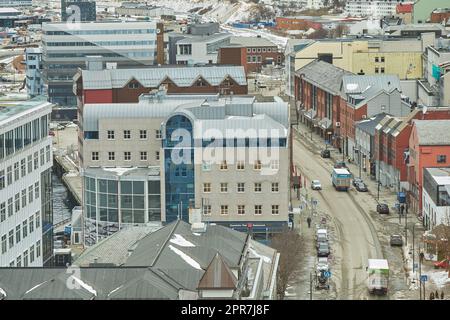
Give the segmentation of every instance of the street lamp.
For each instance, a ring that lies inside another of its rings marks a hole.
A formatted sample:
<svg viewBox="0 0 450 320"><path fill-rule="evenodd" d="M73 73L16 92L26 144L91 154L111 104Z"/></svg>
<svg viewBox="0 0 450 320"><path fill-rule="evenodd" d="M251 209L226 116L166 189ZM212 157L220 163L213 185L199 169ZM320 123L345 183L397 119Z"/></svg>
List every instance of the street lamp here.
<svg viewBox="0 0 450 320"><path fill-rule="evenodd" d="M328 131L327 134L328 137L326 145L326 151L328 148L328 144L332 143L331 142L331 138L332 132Z"/></svg>

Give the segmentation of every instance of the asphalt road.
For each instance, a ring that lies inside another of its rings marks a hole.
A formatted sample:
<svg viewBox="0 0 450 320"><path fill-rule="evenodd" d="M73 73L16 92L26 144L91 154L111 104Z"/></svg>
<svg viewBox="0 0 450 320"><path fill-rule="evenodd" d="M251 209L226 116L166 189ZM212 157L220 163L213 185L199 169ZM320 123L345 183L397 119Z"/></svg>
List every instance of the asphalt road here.
<svg viewBox="0 0 450 320"><path fill-rule="evenodd" d="M348 192L341 192L335 191L331 183L331 165L319 156L314 154L298 140L304 138L295 137L294 142L294 163L307 178L308 183L315 178L322 182L322 191L309 191L318 201L318 211L324 212L331 217L331 222L335 230L335 238L332 244L333 274L333 280L337 294L337 299L373 299L368 293L366 283L367 276L366 269L369 258L383 258L382 248L368 210L364 209L364 204L359 202Z"/></svg>

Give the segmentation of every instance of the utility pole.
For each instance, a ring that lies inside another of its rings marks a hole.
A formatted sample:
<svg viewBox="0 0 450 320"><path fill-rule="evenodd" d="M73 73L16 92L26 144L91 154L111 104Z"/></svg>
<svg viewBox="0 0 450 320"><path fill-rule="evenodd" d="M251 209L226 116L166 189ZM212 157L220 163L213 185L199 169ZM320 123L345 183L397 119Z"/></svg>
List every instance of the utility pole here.
<svg viewBox="0 0 450 320"><path fill-rule="evenodd" d="M310 300L313 300L313 294L312 296L313 288L313 280L312 271L310 271Z"/></svg>
<svg viewBox="0 0 450 320"><path fill-rule="evenodd" d="M408 216L406 212L405 214L405 245L407 245L408 238L407 231L407 216Z"/></svg>

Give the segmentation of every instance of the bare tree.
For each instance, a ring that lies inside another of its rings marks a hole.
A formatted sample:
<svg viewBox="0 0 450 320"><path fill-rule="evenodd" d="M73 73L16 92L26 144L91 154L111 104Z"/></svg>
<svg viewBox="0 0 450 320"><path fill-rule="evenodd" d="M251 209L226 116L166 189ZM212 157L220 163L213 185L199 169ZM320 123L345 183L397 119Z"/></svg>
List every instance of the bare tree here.
<svg viewBox="0 0 450 320"><path fill-rule="evenodd" d="M308 39L322 39L327 38L328 34L327 30L321 28L319 29L318 29L309 35L308 34Z"/></svg>
<svg viewBox="0 0 450 320"><path fill-rule="evenodd" d="M333 31L333 37L337 38L341 37L349 32L349 27L343 24L338 24L334 30Z"/></svg>
<svg viewBox="0 0 450 320"><path fill-rule="evenodd" d="M438 257L440 259L450 259L450 213L447 209L446 217L445 215L444 220L445 224L441 224L437 226L433 229L433 232L436 236L436 241ZM447 269L448 275L450 278L450 267L448 264Z"/></svg>
<svg viewBox="0 0 450 320"><path fill-rule="evenodd" d="M276 249L280 254L280 258L277 279L277 290L278 298L282 300L283 299L289 282L294 278L295 274L299 267L301 259L301 245L303 242L301 237L296 230L285 230L285 231L274 236L272 240L272 247Z"/></svg>

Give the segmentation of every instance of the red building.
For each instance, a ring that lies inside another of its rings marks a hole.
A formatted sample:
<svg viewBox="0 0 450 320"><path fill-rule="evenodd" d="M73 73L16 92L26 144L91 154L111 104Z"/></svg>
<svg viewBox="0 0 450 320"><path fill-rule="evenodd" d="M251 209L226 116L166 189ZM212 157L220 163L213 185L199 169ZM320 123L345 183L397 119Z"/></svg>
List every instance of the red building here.
<svg viewBox="0 0 450 320"><path fill-rule="evenodd" d="M278 50L278 48L275 44L268 40L260 37L232 37L230 40L230 44L220 48L218 54L218 64L235 65L243 66L247 75L250 72L259 72L262 66L269 64L281 65L284 60L284 54Z"/></svg>
<svg viewBox="0 0 450 320"><path fill-rule="evenodd" d="M412 129L409 141L409 152L410 154L408 168L408 181L410 188L410 206L412 210L422 216L422 197L423 175L423 169L433 167L448 167L450 164L450 120L415 120L412 124Z"/></svg>
<svg viewBox="0 0 450 320"><path fill-rule="evenodd" d="M436 9L431 13L430 20L431 23L440 23L444 22L445 23L449 23L450 15L450 8L443 8L441 9Z"/></svg>
<svg viewBox="0 0 450 320"><path fill-rule="evenodd" d="M351 73L326 62L316 59L295 72L295 99L300 120L304 123L308 123L312 130L320 132L323 137L328 139L333 138L333 145L339 148L339 140L338 138L340 127L340 112L342 104L346 102L340 97L340 84L343 76L347 75L351 75Z"/></svg>

